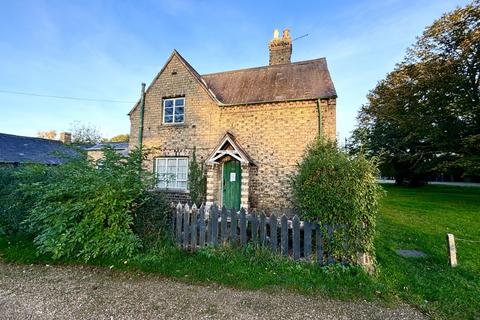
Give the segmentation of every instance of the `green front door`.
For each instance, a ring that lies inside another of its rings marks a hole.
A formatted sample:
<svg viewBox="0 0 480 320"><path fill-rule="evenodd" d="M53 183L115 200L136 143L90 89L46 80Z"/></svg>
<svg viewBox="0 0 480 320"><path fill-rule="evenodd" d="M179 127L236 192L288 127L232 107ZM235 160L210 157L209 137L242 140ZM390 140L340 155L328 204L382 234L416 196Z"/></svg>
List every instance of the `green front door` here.
<svg viewBox="0 0 480 320"><path fill-rule="evenodd" d="M230 209L231 208L238 210L240 209L241 183L241 166L240 162L235 160L224 162L223 167L223 205Z"/></svg>

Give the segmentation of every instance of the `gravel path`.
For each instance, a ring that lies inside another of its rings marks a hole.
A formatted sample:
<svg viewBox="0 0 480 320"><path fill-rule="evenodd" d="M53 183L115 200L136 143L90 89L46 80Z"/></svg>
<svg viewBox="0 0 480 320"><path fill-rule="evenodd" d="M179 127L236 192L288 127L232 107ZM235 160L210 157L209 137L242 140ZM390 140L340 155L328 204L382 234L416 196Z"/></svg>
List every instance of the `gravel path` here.
<svg viewBox="0 0 480 320"><path fill-rule="evenodd" d="M29 266L0 263L0 319L276 319L424 319L423 314L403 304L391 310L380 304L362 301L344 302L283 292L267 293L260 291L243 291L216 286L206 286L192 285L165 279L158 276L118 272L103 268L39 265Z"/></svg>

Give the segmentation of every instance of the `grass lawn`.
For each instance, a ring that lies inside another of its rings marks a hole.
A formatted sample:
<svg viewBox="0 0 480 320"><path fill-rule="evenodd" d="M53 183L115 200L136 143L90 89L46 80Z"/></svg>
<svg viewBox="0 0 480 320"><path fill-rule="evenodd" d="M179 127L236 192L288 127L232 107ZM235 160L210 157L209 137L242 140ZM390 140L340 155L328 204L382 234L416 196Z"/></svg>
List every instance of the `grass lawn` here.
<svg viewBox="0 0 480 320"><path fill-rule="evenodd" d="M382 201L381 214L378 220L378 234L376 243L377 257L380 267L379 281L384 284L406 301L435 316L448 316L455 318L480 319L480 243L456 240L458 267L452 269L447 264L446 233L453 233L456 238L480 240L480 188L468 187L429 186L418 189L402 188L386 185L387 195ZM417 249L427 253L428 258L404 258L397 255L395 249Z"/></svg>
<svg viewBox="0 0 480 320"><path fill-rule="evenodd" d="M167 246L150 253L143 253L127 261L97 260L95 264L127 270L137 270L160 273L164 275L198 283L213 282L245 289L264 289L271 290L282 289L295 290L307 294L318 294L341 299L379 299L390 303L400 299L418 307L435 318L451 318L480 319L480 243L457 241L458 268L452 269L447 266L445 233L449 232L459 238L480 240L480 188L469 188L430 186L419 189L402 188L386 185L387 195L382 201L381 213L378 222L378 233L376 242L379 271L377 277L369 277L356 268L345 268L338 266L325 268L273 258L266 252L252 250L210 249L189 254ZM0 241L0 252L4 260L24 263L51 262L48 257L35 255L35 250L31 242L20 239L2 237ZM427 258L404 258L397 255L394 250L399 249L418 249L428 254Z"/></svg>

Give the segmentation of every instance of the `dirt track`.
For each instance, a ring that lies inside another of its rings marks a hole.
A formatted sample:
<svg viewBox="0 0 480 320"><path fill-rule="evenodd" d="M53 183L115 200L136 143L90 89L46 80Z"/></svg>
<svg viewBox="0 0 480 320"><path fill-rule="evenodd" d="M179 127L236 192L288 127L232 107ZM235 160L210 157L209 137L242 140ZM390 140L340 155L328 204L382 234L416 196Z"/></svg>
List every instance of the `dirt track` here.
<svg viewBox="0 0 480 320"><path fill-rule="evenodd" d="M42 265L28 266L0 263L0 319L423 319L423 315L414 309L405 305L390 309L375 303L361 301L351 302L344 302L281 292L267 293L260 291L242 291L221 287L192 285L165 279L152 275L138 275L113 271L106 269L83 267L46 266Z"/></svg>

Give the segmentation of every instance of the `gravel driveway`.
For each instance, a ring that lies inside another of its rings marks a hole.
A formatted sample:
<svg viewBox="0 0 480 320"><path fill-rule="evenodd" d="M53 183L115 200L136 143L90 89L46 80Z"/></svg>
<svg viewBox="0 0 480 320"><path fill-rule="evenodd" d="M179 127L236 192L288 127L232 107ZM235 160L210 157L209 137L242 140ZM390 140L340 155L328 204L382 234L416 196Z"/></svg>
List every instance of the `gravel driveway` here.
<svg viewBox="0 0 480 320"><path fill-rule="evenodd" d="M118 272L107 269L75 266L51 266L39 265L29 266L0 263L0 319L275 319L424 319L423 315L409 306L401 305L391 310L378 303L360 301L352 302L344 302L316 297L308 297L297 294L284 292L268 293L260 291L244 291L216 286L206 286L192 285L162 278L158 276Z"/></svg>

